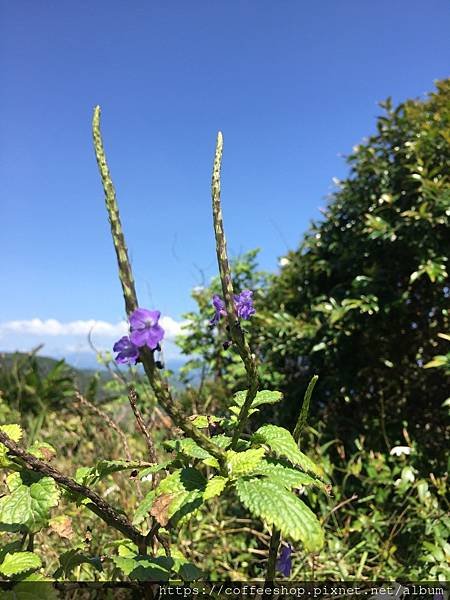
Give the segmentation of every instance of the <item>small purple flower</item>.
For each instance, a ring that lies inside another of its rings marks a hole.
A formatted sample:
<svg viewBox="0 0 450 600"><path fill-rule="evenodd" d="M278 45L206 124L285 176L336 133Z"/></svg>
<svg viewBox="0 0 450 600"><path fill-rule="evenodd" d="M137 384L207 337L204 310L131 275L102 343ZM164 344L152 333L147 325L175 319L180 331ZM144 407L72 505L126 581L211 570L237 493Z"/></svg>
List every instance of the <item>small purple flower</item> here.
<svg viewBox="0 0 450 600"><path fill-rule="evenodd" d="M235 307L238 318L248 320L256 312L253 306L253 301L252 297L253 293L251 290L244 290L239 295L235 295L234 298ZM210 320L210 325L213 326L217 324L221 318L227 316L225 304L221 297L218 295L214 295L212 302L215 309L214 317Z"/></svg>
<svg viewBox="0 0 450 600"><path fill-rule="evenodd" d="M213 326L218 323L221 317L227 315L226 310L225 304L219 295L215 294L213 298L212 302L215 309L214 317L210 321L210 325Z"/></svg>
<svg viewBox="0 0 450 600"><path fill-rule="evenodd" d="M161 313L158 311L152 311L138 307L129 317L130 327L130 337L132 343L139 347L147 346L152 350L157 349L159 342L164 338L164 330L158 323Z"/></svg>
<svg viewBox="0 0 450 600"><path fill-rule="evenodd" d="M122 364L136 364L139 357L139 350L137 346L132 342L128 336L124 336L113 345L113 351L118 353L115 359L117 363Z"/></svg>
<svg viewBox="0 0 450 600"><path fill-rule="evenodd" d="M291 556L292 552L292 548L290 544L286 544L288 545L282 547L277 563L277 569L281 572L284 577L289 577L291 573L292 567L292 560Z"/></svg>
<svg viewBox="0 0 450 600"><path fill-rule="evenodd" d="M256 311L253 305L253 301L252 297L254 292L250 290L243 290L238 296L234 296L237 313L238 317L247 320L253 315Z"/></svg>

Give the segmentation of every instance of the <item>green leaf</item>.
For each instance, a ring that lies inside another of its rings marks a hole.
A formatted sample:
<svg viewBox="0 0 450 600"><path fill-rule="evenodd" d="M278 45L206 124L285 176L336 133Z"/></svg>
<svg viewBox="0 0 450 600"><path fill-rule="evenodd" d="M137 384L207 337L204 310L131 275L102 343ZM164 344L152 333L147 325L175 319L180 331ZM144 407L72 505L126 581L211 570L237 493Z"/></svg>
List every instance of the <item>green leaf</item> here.
<svg viewBox="0 0 450 600"><path fill-rule="evenodd" d="M284 536L295 541L301 541L308 552L317 552L323 547L324 539L323 531L317 518L311 510L298 498L291 492L271 481L266 479L243 479L237 479L236 486L238 497L244 505L254 516L259 517L269 526L273 525L279 529Z"/></svg>
<svg viewBox="0 0 450 600"><path fill-rule="evenodd" d="M56 449L49 444L45 442L36 441L28 448L28 452L33 455L42 460L51 461L56 454Z"/></svg>
<svg viewBox="0 0 450 600"><path fill-rule="evenodd" d="M114 473L126 470L132 470L142 468L142 462L124 461L109 461L103 460L98 462L95 466L90 468L86 467L81 467L76 470L75 480L83 485L90 487L102 479Z"/></svg>
<svg viewBox="0 0 450 600"><path fill-rule="evenodd" d="M166 557L153 557L141 555L133 556L114 556L112 559L115 565L122 570L124 574L133 579L141 581L167 581L170 575L171 569L174 564L174 560Z"/></svg>
<svg viewBox="0 0 450 600"><path fill-rule="evenodd" d="M58 504L60 493L55 481L51 478L28 472L11 474L7 479L7 484L12 493L0 498L0 523L14 526L19 530L23 525L31 532L36 532L46 525L50 516L50 509Z"/></svg>
<svg viewBox="0 0 450 600"><path fill-rule="evenodd" d="M134 516L132 523L134 525L138 525L145 520L151 509L155 496L155 492L156 491L152 490L147 493L143 500L141 501L136 510Z"/></svg>
<svg viewBox="0 0 450 600"><path fill-rule="evenodd" d="M189 457L200 459L210 458L211 457L210 453L200 447L193 439L189 438L184 438L177 440L172 440L164 442L165 446L170 448L170 449L183 454Z"/></svg>
<svg viewBox="0 0 450 600"><path fill-rule="evenodd" d="M229 479L221 476L213 476L207 483L203 496L204 500L208 500L212 498L220 495L224 489Z"/></svg>
<svg viewBox="0 0 450 600"><path fill-rule="evenodd" d="M208 428L210 424L216 423L221 421L221 418L210 415L196 415L190 418L192 423L195 427L202 429Z"/></svg>
<svg viewBox="0 0 450 600"><path fill-rule="evenodd" d="M263 404L273 404L281 401L283 396L281 392L277 391L266 390L258 391L251 405L252 410L253 409ZM233 401L238 407L242 407L246 398L247 390L242 391L238 391L233 397Z"/></svg>
<svg viewBox="0 0 450 600"><path fill-rule="evenodd" d="M22 438L23 432L20 426L16 424L9 424L0 426L0 430L4 432L9 438L15 442L18 442ZM11 461L7 457L8 448L4 444L0 443L0 467L6 467L10 465Z"/></svg>
<svg viewBox="0 0 450 600"><path fill-rule="evenodd" d="M175 461L171 459L161 463L148 467L140 471L139 476L140 479L143 479L149 475L153 474L165 469L169 466Z"/></svg>
<svg viewBox="0 0 450 600"><path fill-rule="evenodd" d="M6 434L10 439L17 443L22 438L23 434L21 427L17 424L7 424L0 426L0 430ZM0 447L6 448L4 445L0 444Z"/></svg>
<svg viewBox="0 0 450 600"><path fill-rule="evenodd" d="M7 554L0 566L0 573L7 577L19 574L29 570L35 570L41 566L41 561L39 557L31 552L16 552L11 554Z"/></svg>
<svg viewBox="0 0 450 600"><path fill-rule="evenodd" d="M198 579L204 575L204 573L194 565L187 560L179 549L171 547L171 558L173 561L172 571L179 574L183 581L192 581ZM164 548L159 548L156 556L164 556Z"/></svg>
<svg viewBox="0 0 450 600"><path fill-rule="evenodd" d="M322 469L317 465L308 457L299 450L295 441L290 432L281 427L273 425L265 425L257 430L252 437L252 441L267 445L273 451L276 456L286 457L291 463L298 466L305 471L309 472L321 477L323 473Z"/></svg>
<svg viewBox="0 0 450 600"><path fill-rule="evenodd" d="M167 511L164 505L160 506L156 501L154 511L157 503L158 507L157 513L160 519L170 519L173 525L182 523L195 514L204 502L203 495L206 485L206 480L202 474L196 469L188 467L175 471L162 480L155 491L156 499L163 495L168 497Z"/></svg>
<svg viewBox="0 0 450 600"><path fill-rule="evenodd" d="M103 571L102 563L99 557L86 555L77 549L72 549L66 552L65 552L59 556L60 567L54 572L54 578L56 579L69 577L75 568L83 564L87 564L90 565L98 571Z"/></svg>
<svg viewBox="0 0 450 600"><path fill-rule="evenodd" d="M265 448L254 448L243 452L236 452L232 450L228 450L226 453L227 457L227 467L230 477L238 477L254 471L262 459L265 453Z"/></svg>
<svg viewBox="0 0 450 600"><path fill-rule="evenodd" d="M262 460L255 470L252 473L252 475L262 475L269 478L287 489L297 489L303 486L314 486L318 487L327 493L329 493L329 486L328 486L318 479L314 478L307 474L287 466L281 463L270 460Z"/></svg>
<svg viewBox="0 0 450 600"><path fill-rule="evenodd" d="M200 471L191 467L186 467L188 468L179 469L173 472L160 482L156 490L156 496L163 494L169 494L178 493L186 491L191 491L197 489L204 489L206 485L206 480Z"/></svg>
<svg viewBox="0 0 450 600"><path fill-rule="evenodd" d="M176 495L171 502L168 508L167 515L171 522L172 526L178 526L188 521L200 509L204 502L203 491L199 490L186 491Z"/></svg>

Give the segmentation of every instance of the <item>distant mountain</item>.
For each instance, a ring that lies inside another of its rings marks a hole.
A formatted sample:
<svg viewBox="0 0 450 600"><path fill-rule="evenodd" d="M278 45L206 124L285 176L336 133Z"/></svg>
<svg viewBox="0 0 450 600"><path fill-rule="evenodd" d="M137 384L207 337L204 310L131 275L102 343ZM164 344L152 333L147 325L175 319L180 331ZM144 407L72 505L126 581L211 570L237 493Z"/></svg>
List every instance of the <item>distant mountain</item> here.
<svg viewBox="0 0 450 600"><path fill-rule="evenodd" d="M101 381L107 381L111 379L111 375L105 367L97 363L93 353L77 353L70 354L61 359L34 354L39 370L45 375L50 372L52 368L62 360L66 363L68 369L79 387L83 391L86 389L93 377L97 374ZM13 353L5 352L0 352L0 369L9 369L15 361L22 361L26 362L33 354L32 352L28 353L18 352ZM183 359L175 359L166 362L166 368L174 372L174 384L179 371L186 361Z"/></svg>

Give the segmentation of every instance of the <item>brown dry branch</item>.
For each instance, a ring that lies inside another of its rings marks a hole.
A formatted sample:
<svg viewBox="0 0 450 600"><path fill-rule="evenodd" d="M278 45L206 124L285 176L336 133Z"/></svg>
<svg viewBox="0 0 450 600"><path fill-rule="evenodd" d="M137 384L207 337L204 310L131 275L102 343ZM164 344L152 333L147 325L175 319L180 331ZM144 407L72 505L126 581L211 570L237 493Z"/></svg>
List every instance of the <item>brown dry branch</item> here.
<svg viewBox="0 0 450 600"><path fill-rule="evenodd" d="M114 430L121 439L127 461L132 461L132 459L125 433L118 426L111 418L107 413L97 407L84 397L80 392L76 392L75 396L79 404L83 405L87 408L94 414L106 422L109 427ZM156 460L152 460L152 462L156 462Z"/></svg>
<svg viewBox="0 0 450 600"><path fill-rule="evenodd" d="M41 460L29 453L8 437L4 432L0 430L0 442L8 448L10 455L20 458L28 468L43 475L51 477L59 484L65 487L75 494L78 494L90 500L85 506L97 515L106 523L120 532L135 543L138 547L140 552L145 554L147 545L149 542L131 523L126 517L115 509L95 492L91 489L83 485L68 477L52 466Z"/></svg>

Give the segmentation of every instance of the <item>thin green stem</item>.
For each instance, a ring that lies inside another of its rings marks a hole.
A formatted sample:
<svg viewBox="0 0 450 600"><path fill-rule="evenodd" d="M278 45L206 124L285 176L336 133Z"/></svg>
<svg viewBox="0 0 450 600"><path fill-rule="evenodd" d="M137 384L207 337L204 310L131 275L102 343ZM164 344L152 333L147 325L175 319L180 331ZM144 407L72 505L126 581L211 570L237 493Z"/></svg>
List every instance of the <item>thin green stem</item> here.
<svg viewBox="0 0 450 600"><path fill-rule="evenodd" d="M315 385L318 379L316 374L309 383L305 393L297 422L293 433L293 437L296 443L299 443L301 433L306 424L308 415L311 398ZM276 567L276 561L281 538L280 531L273 525L269 549L269 553L266 574L266 583L274 582Z"/></svg>
<svg viewBox="0 0 450 600"><path fill-rule="evenodd" d="M318 379L318 375L314 375L310 381L305 392L303 400L302 405L296 425L293 434L294 439L297 443L299 442L301 433L306 424L309 411L310 404L311 398L313 391Z"/></svg>
<svg viewBox="0 0 450 600"><path fill-rule="evenodd" d="M245 400L241 409L233 435L231 448L235 448L247 420L249 410L258 390L259 380L256 358L252 353L240 326L235 307L233 286L230 267L227 252L226 240L224 230L221 203L221 185L220 178L223 149L223 138L222 133L218 131L212 178L212 205L217 257L222 288L226 309L231 338L244 364L247 373L248 389Z"/></svg>

